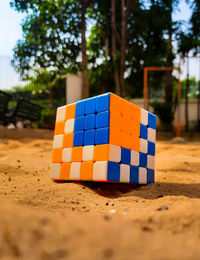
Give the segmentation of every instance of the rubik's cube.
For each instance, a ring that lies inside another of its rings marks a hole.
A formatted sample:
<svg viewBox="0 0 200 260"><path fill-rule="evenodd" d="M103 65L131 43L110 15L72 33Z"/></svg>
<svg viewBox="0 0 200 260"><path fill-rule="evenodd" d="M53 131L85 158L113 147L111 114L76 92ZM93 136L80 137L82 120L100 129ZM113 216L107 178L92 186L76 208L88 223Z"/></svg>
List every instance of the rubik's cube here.
<svg viewBox="0 0 200 260"><path fill-rule="evenodd" d="M56 117L55 132L53 143L52 168L51 177L53 180L76 181L94 181L132 183L146 184L154 182L154 166L155 152L156 130L156 116L149 112L111 93L100 95L58 108Z"/></svg>

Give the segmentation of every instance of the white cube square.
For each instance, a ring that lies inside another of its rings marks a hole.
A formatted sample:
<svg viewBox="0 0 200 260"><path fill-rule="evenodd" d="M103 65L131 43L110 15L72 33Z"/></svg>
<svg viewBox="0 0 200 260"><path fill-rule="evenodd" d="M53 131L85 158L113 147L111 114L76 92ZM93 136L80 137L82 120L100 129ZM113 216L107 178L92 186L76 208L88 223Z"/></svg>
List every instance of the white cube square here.
<svg viewBox="0 0 200 260"><path fill-rule="evenodd" d="M81 162L73 162L71 163L70 172L70 179L75 180L80 180L81 164Z"/></svg>
<svg viewBox="0 0 200 260"><path fill-rule="evenodd" d="M56 122L60 121L64 121L65 120L66 112L66 106L61 106L63 107L59 107L57 110L56 118Z"/></svg>
<svg viewBox="0 0 200 260"><path fill-rule="evenodd" d="M55 135L54 137L53 144L53 148L62 148L63 144L63 136L65 135Z"/></svg>
<svg viewBox="0 0 200 260"><path fill-rule="evenodd" d="M130 164L135 166L139 166L139 152L133 151L131 151L131 160Z"/></svg>
<svg viewBox="0 0 200 260"><path fill-rule="evenodd" d="M148 125L148 111L147 111L143 109L141 109L141 123L145 125Z"/></svg>
<svg viewBox="0 0 200 260"><path fill-rule="evenodd" d="M148 128L148 140L154 142L156 142L156 130L151 128Z"/></svg>
<svg viewBox="0 0 200 260"><path fill-rule="evenodd" d="M146 139L144 139L140 138L140 152L144 153L148 153L147 152L148 143Z"/></svg>
<svg viewBox="0 0 200 260"><path fill-rule="evenodd" d="M101 181L105 181L107 180L107 176L108 162L106 161L98 161L94 163L93 168L93 180Z"/></svg>
<svg viewBox="0 0 200 260"><path fill-rule="evenodd" d="M87 145L89 146L84 146L83 149L83 161L93 161L94 159L94 145Z"/></svg>
<svg viewBox="0 0 200 260"><path fill-rule="evenodd" d="M68 119L65 123L64 133L73 133L74 131L74 121L76 120L72 119Z"/></svg>
<svg viewBox="0 0 200 260"><path fill-rule="evenodd" d="M147 168L152 169L154 170L155 168L155 156L147 155Z"/></svg>
<svg viewBox="0 0 200 260"><path fill-rule="evenodd" d="M52 163L51 170L51 178L54 179L59 179L60 177L60 172L61 164L59 163L54 163L53 165Z"/></svg>
<svg viewBox="0 0 200 260"><path fill-rule="evenodd" d="M147 184L147 172L146 168L140 167L139 168L139 184Z"/></svg>
<svg viewBox="0 0 200 260"><path fill-rule="evenodd" d="M62 154L62 161L65 162L71 162L72 148L64 148Z"/></svg>
<svg viewBox="0 0 200 260"><path fill-rule="evenodd" d="M130 182L130 166L125 164L120 164L120 182Z"/></svg>
<svg viewBox="0 0 200 260"><path fill-rule="evenodd" d="M110 144L109 147L109 161L118 162L120 162L121 158L121 147L119 146Z"/></svg>

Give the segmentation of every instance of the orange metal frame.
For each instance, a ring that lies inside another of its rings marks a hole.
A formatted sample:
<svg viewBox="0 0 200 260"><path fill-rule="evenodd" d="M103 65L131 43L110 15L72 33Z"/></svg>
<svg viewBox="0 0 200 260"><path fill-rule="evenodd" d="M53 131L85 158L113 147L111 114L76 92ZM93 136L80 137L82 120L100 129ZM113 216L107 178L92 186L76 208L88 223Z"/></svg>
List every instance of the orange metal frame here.
<svg viewBox="0 0 200 260"><path fill-rule="evenodd" d="M180 136L180 109L181 91L181 83L180 76L181 72L180 68L181 60L183 57L182 55L180 58L179 65L179 67L178 68L172 67L145 67L144 70L144 86L143 90L144 102L144 108L147 109L148 109L148 71L171 71L176 70L179 72L178 83L177 95L178 99L177 110L177 119L176 132L176 136Z"/></svg>

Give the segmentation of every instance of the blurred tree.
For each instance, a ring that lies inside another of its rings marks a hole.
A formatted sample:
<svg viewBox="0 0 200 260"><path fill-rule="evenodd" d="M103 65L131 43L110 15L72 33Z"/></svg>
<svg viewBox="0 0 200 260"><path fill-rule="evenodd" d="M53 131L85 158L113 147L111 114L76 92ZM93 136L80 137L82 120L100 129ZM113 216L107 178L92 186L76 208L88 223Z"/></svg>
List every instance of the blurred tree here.
<svg viewBox="0 0 200 260"><path fill-rule="evenodd" d="M187 1L190 3L192 9L192 13L191 17L189 21L189 29L186 31L181 31L178 35L178 52L182 55L186 56L197 55L200 51L200 1L198 0ZM186 117L185 130L188 131L189 129L188 106L188 99L190 91L191 86L190 84L188 68L189 59L186 58L187 64L187 77L184 91L185 95L185 119ZM198 117L198 127L200 131L200 81L199 79L198 94L198 109L197 113ZM200 67L200 62L199 65ZM199 74L200 76L200 71Z"/></svg>
<svg viewBox="0 0 200 260"><path fill-rule="evenodd" d="M45 68L53 75L61 75L69 72L74 73L81 69L83 77L83 97L88 97L89 93L89 86L87 62L86 45L85 35L86 33L86 11L89 1L59 0L54 1L52 0L11 0L11 6L20 12L24 12L29 13L22 24L23 36L24 39L18 41L14 51L13 65L23 78L32 75L34 68ZM80 61L80 51L82 56L82 67Z"/></svg>
<svg viewBox="0 0 200 260"><path fill-rule="evenodd" d="M165 33L167 29L167 20L165 10L160 2L156 1L147 8L140 2L135 0L129 1L113 0L111 1L97 1L89 15L93 22L88 44L89 56L89 61L92 63L94 71L102 69L105 71L107 66L108 75L105 73L100 73L107 78L102 87L107 90L111 89L110 83L112 82L109 78L115 79L116 88L118 93L123 96L124 95L120 91L122 85L122 91L125 89L126 96L133 97L141 97L143 89L143 70L144 66L165 66L166 50L166 42ZM162 87L160 83L164 75L161 73L154 77L149 77L150 85L157 89ZM115 8L115 15L113 18L113 8ZM99 77L96 83L99 84ZM107 11L111 9L111 13ZM126 5L123 9L122 6ZM108 72L113 71L113 73Z"/></svg>

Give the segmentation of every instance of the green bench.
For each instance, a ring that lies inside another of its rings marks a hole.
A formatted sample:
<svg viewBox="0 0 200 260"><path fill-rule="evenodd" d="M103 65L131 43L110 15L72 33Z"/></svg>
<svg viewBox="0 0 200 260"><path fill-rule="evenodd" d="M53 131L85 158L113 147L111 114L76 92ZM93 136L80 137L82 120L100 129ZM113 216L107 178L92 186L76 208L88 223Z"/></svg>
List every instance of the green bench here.
<svg viewBox="0 0 200 260"><path fill-rule="evenodd" d="M8 107L9 102L12 98L12 95L11 95L0 90L0 124L3 125L7 125L8 123L8 116L7 118L9 110Z"/></svg>

